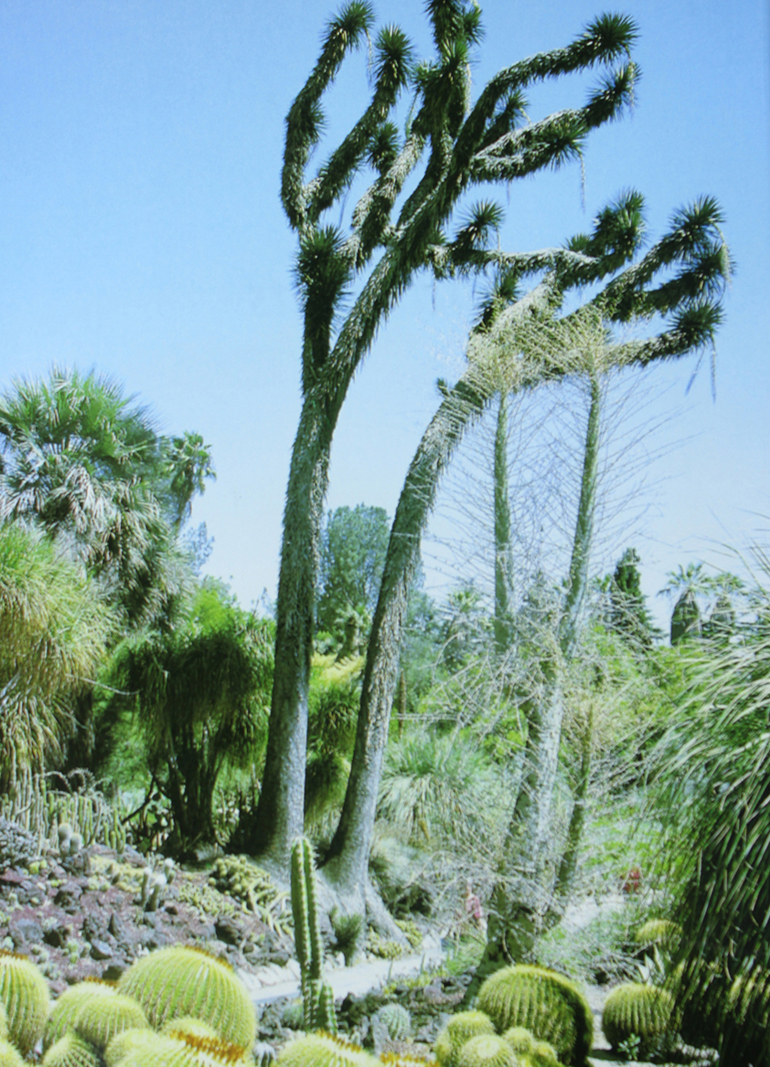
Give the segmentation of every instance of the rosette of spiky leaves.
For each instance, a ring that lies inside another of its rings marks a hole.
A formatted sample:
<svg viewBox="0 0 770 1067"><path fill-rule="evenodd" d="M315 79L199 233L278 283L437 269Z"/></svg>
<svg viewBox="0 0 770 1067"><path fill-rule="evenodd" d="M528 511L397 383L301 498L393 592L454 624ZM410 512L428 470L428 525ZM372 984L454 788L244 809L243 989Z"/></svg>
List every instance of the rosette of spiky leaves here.
<svg viewBox="0 0 770 1067"><path fill-rule="evenodd" d="M509 1043L497 1035L493 1034L473 1037L463 1044L457 1053L454 1062L457 1067L518 1067L519 1062L516 1054Z"/></svg>
<svg viewBox="0 0 770 1067"><path fill-rule="evenodd" d="M24 1067L24 1061L18 1050L6 1040L0 1038L0 1067Z"/></svg>
<svg viewBox="0 0 770 1067"><path fill-rule="evenodd" d="M612 1048L617 1050L622 1042L634 1037L639 1037L641 1053L659 1050L672 1040L676 1029L673 998L667 990L642 983L624 983L611 991L605 1003L602 1014L602 1029Z"/></svg>
<svg viewBox="0 0 770 1067"><path fill-rule="evenodd" d="M471 1010L457 1013L451 1017L437 1039L434 1050L437 1059L443 1067L454 1067L456 1052L472 1037L495 1033L495 1028L489 1016L481 1011Z"/></svg>
<svg viewBox="0 0 770 1067"><path fill-rule="evenodd" d="M359 1046L334 1035L326 1033L316 1033L299 1037L287 1044L279 1055L277 1061L278 1067L378 1067L380 1061L365 1051Z"/></svg>
<svg viewBox="0 0 770 1067"><path fill-rule="evenodd" d="M44 1055L42 1062L42 1067L102 1067L102 1059L96 1047L76 1034L68 1033L55 1042Z"/></svg>
<svg viewBox="0 0 770 1067"><path fill-rule="evenodd" d="M159 1029L167 1020L180 1016L196 1016L213 1026L221 1037L243 1047L251 1047L256 1037L256 1016L246 988L227 962L199 949L187 946L175 946L158 950L135 962L121 977L118 984L119 991L135 998L142 1006L152 1026Z"/></svg>
<svg viewBox="0 0 770 1067"><path fill-rule="evenodd" d="M385 1028L391 1041L406 1041L412 1034L412 1020L409 1012L403 1005L396 1003L390 1003L382 1006L377 1012L372 1021L376 1020Z"/></svg>
<svg viewBox="0 0 770 1067"><path fill-rule="evenodd" d="M87 979L66 989L55 1002L46 1021L43 1037L43 1047L45 1051L73 1028L76 1017L85 1004L95 999L114 996L116 992L113 984L101 980ZM147 1025L146 1018L143 1025Z"/></svg>
<svg viewBox="0 0 770 1067"><path fill-rule="evenodd" d="M2 951L0 955L0 998L6 1009L8 1035L11 1042L25 1055L33 1048L42 1035L49 1011L50 1001L48 986L42 972L25 957Z"/></svg>
<svg viewBox="0 0 770 1067"><path fill-rule="evenodd" d="M593 1030L592 1014L587 1002L573 982L558 973L533 965L519 965L500 970L491 976L482 984L478 997L478 1008L489 1015L498 1031L503 1032L513 1026L522 1026L530 1029L537 1038L545 1040L553 1045L561 1062L578 1067L584 1064L592 1046Z"/></svg>

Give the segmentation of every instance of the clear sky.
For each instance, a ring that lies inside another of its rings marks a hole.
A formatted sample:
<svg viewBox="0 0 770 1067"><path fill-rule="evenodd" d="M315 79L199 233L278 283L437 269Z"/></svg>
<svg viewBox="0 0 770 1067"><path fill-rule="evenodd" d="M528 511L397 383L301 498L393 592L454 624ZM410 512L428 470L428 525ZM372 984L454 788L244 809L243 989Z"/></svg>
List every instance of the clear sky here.
<svg viewBox="0 0 770 1067"><path fill-rule="evenodd" d="M291 275L295 245L278 198L284 115L316 58L321 27L335 8L320 0L66 0L4 0L0 6L0 389L16 375L43 375L54 362L112 374L154 410L163 433L198 430L212 447L218 478L193 510L216 540L208 569L229 580L244 605L275 589L284 490L299 406L300 319ZM684 443L650 466L644 535L634 539L643 556L646 592L659 590L665 571L696 557L716 558L718 541L742 546L768 526L770 274L770 99L768 71L768 4L760 0L627 0L610 8L634 16L641 34L634 56L643 70L632 113L588 138L582 179L578 164L518 184L499 197L507 211L502 247L523 250L562 243L623 188L637 187L647 199L651 237L660 233L673 209L707 192L725 207L725 232L737 264L718 346L714 402L707 359L687 394L695 360L659 369L660 404L681 409L664 433ZM393 510L407 465L436 403L435 378L457 375L474 300L468 284L434 285L423 279L408 293L378 340L350 393L335 440L328 505L367 503ZM606 5L587 0L489 0L482 4L486 31L472 75L477 88L504 65L537 51L568 43ZM366 54L351 58L329 99L329 136L343 132L367 99ZM532 94L531 116L582 103L596 77L564 79ZM421 3L379 0L378 20L398 23L413 37L418 55L431 54Z"/></svg>

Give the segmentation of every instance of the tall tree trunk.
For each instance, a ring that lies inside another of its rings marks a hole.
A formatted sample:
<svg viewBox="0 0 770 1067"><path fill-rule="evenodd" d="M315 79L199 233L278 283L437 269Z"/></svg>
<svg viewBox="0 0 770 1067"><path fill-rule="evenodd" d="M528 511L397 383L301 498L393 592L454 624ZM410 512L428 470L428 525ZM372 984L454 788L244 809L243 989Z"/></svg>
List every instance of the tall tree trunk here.
<svg viewBox="0 0 770 1067"><path fill-rule="evenodd" d="M512 608L513 584L513 562L508 471L508 408L506 392L501 389L498 408L494 452L494 544L495 548L494 603L494 634L496 651L501 657L510 649L513 631Z"/></svg>
<svg viewBox="0 0 770 1067"><path fill-rule="evenodd" d="M568 830L566 847L559 868L556 880L555 896L560 899L566 898L571 888L577 866L577 862L584 824L588 789L591 776L594 716L592 707L587 714L581 738L581 760L578 778L574 793L573 805Z"/></svg>
<svg viewBox="0 0 770 1067"><path fill-rule="evenodd" d="M313 617L321 522L327 482L332 433L341 401L330 409L311 391L305 399L293 448L285 508L276 617L276 647L270 723L263 780L257 810L247 833L244 848L283 869L288 867L292 842L304 830L304 791L307 738L307 706L313 635Z"/></svg>
<svg viewBox="0 0 770 1067"><path fill-rule="evenodd" d="M472 364L440 406L425 433L410 466L393 523L368 649L352 765L341 817L323 869L326 879L344 896L354 899L368 880L367 873L383 759L397 679L410 583L419 559L420 539L435 499L439 479L471 421L480 415L495 389L488 376L477 366Z"/></svg>

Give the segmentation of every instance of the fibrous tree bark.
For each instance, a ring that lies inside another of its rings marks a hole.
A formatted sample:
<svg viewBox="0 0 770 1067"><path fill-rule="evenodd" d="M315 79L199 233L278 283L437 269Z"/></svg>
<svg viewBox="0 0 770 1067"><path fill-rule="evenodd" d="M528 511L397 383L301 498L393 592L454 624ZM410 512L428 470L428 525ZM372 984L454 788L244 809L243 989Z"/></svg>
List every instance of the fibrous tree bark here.
<svg viewBox="0 0 770 1067"><path fill-rule="evenodd" d="M509 182L575 156L589 130L618 115L632 93L636 70L631 61L609 75L583 108L563 110L531 125L524 122L524 91L544 79L608 63L627 54L636 33L631 19L602 15L567 47L528 58L497 73L471 106L469 60L480 33L480 9L466 0L431 0L427 7L436 49L436 60L414 67L408 40L398 28L382 29L374 43L374 92L361 118L310 179L305 175L311 150L320 139L323 119L321 100L347 54L368 35L374 18L369 4L353 0L328 25L318 62L288 113L281 198L288 220L299 236L297 279L305 313L302 376L303 405L293 450L287 491L276 615L275 678L265 770L258 809L246 835L250 850L286 868L292 839L302 832L303 790L307 724L307 700L320 527L332 436L350 383L384 320L419 271L428 269L439 279L505 264L509 258L487 245L488 233L499 225L501 211L495 204L480 202L452 236L447 230L460 197L477 183ZM372 167L376 176L353 208L348 235L323 224L324 213L341 201L364 166ZM417 93L413 116L401 140L390 118L401 89L409 84ZM335 324L344 294L367 272L364 283L335 333ZM397 207L404 185L425 156L425 164L412 192Z"/></svg>
<svg viewBox="0 0 770 1067"><path fill-rule="evenodd" d="M600 327L605 365L644 365L655 360L679 356L710 341L721 317L716 297L724 280L726 253L718 233L719 211L714 203L699 204L675 216L673 229L635 265L627 266L639 243L641 197L632 192L599 216L593 235L572 241L568 255L551 257L552 270L530 294L506 306L494 297L469 346L469 364L458 383L446 393L415 454L396 510L368 650L353 764L341 818L324 872L352 898L365 882L381 770L397 676L409 584L418 559L420 539L430 513L440 479L465 432L502 388L509 393L587 370L586 354L575 339L586 316ZM646 314L648 309L674 313L667 330L644 340L615 345L605 338L603 322L623 321ZM624 266L585 307L559 320L552 313L567 290L586 281L604 279ZM587 554L581 548L574 571L574 584L579 585ZM658 275L671 264L678 268L676 285ZM586 496L595 478L590 470L586 477ZM573 612L579 609L580 595L571 598ZM581 531L590 533L590 524L582 523ZM528 273L522 262L518 273Z"/></svg>

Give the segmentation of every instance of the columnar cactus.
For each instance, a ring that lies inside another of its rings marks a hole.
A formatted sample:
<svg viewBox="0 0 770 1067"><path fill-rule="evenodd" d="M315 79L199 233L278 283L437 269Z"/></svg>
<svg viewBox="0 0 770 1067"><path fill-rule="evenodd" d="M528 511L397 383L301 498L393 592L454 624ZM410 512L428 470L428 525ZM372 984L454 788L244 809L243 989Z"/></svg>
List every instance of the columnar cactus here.
<svg viewBox="0 0 770 1067"><path fill-rule="evenodd" d="M42 1035L49 1011L50 1001L47 983L41 971L25 957L6 952L0 952L0 999L5 1007L9 1040L24 1056L33 1048Z"/></svg>
<svg viewBox="0 0 770 1067"><path fill-rule="evenodd" d="M297 957L300 965L305 1027L307 1031L324 1030L334 1034L337 1028L333 994L330 986L323 979L323 946L320 935L313 855L310 843L306 838L300 838L293 844L291 860L291 896Z"/></svg>
<svg viewBox="0 0 770 1067"><path fill-rule="evenodd" d="M562 975L544 968L528 965L518 965L497 971L483 983L478 996L478 1007L489 1015L497 1031L502 1033L513 1026L521 1026L531 1030L536 1037L552 1044L561 1062L576 1067L583 1065L592 1047L593 1021L590 1009L585 999L574 984Z"/></svg>
<svg viewBox="0 0 770 1067"><path fill-rule="evenodd" d="M492 1022L488 1015L481 1011L465 1011L457 1013L449 1019L448 1023L439 1035L434 1049L436 1057L441 1067L454 1067L456 1056L460 1049L470 1038L481 1035L494 1034L495 1030Z"/></svg>
<svg viewBox="0 0 770 1067"><path fill-rule="evenodd" d="M602 1015L602 1030L613 1049L617 1049L621 1043L634 1036L640 1038L640 1053L661 1051L671 1044L675 1035L676 1027L673 996L666 990L641 983L626 983L615 988L609 995L605 1003Z"/></svg>
<svg viewBox="0 0 770 1067"><path fill-rule="evenodd" d="M256 1015L247 990L228 963L199 949L186 946L175 946L158 950L136 961L121 977L118 984L119 991L133 997L140 1003L152 1027L160 1028L167 1020L182 1016L194 1016L213 1026L220 1037L244 1048L250 1048L256 1038Z"/></svg>

